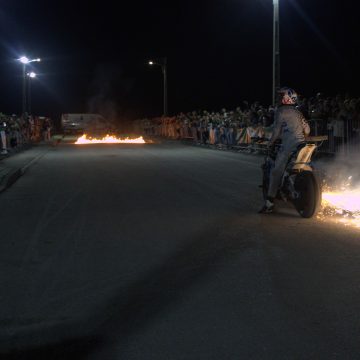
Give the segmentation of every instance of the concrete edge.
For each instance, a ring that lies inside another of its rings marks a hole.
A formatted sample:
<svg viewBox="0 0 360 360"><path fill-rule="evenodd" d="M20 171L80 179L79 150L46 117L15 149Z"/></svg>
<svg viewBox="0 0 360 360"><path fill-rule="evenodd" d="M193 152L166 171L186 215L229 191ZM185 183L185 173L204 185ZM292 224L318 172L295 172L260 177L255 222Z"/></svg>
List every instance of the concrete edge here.
<svg viewBox="0 0 360 360"><path fill-rule="evenodd" d="M28 169L31 166L41 159L48 151L39 154L34 158L26 164L21 167L16 169L10 170L8 174L4 176L0 183L0 193L1 193L11 187Z"/></svg>

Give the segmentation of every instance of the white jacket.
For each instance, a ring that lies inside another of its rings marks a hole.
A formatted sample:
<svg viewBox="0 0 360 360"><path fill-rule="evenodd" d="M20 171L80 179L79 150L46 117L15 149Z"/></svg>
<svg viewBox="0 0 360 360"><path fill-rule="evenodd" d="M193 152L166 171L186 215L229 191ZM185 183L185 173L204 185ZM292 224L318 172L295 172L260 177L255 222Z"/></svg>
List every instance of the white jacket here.
<svg viewBox="0 0 360 360"><path fill-rule="evenodd" d="M274 128L270 143L274 143L277 139L281 139L283 148L283 150L291 150L295 148L298 144L305 141L305 137L310 134L310 127L308 123L301 112L292 105L283 105L278 107L275 113Z"/></svg>

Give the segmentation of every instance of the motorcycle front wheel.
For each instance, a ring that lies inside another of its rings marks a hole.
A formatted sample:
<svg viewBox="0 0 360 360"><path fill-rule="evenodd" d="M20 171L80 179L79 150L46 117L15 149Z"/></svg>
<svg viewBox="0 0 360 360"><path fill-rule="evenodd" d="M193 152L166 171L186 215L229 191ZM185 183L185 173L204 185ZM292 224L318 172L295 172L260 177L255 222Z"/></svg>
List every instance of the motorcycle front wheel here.
<svg viewBox="0 0 360 360"><path fill-rule="evenodd" d="M317 214L319 210L321 203L321 189L319 184L313 172L309 171L301 171L296 177L294 186L298 196L293 200L294 205L296 209L302 217L306 218L310 218Z"/></svg>

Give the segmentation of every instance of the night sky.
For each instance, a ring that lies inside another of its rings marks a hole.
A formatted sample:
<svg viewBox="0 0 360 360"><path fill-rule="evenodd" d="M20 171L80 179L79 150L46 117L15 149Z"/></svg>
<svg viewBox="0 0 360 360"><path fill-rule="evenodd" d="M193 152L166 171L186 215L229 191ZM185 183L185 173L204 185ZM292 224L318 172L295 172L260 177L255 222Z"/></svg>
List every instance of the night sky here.
<svg viewBox="0 0 360 360"><path fill-rule="evenodd" d="M169 114L175 114L181 111L235 109L244 100L253 101L258 100L267 105L272 101L272 0L261 0L157 1L94 1L94 5L88 1L13 0L0 2L0 16L1 38L0 47L1 77L0 112L21 114L22 66L16 59L23 55L33 58L40 57L42 62L32 64L39 77L32 81L32 108L34 114L59 117L61 113L100 112L109 116L116 114L119 119L134 119L140 117L162 115L162 68L147 66L147 60L165 56L168 58ZM320 91L329 96L347 92L359 97L360 53L359 17L355 1L339 0L280 0L281 84L293 87L307 98Z"/></svg>

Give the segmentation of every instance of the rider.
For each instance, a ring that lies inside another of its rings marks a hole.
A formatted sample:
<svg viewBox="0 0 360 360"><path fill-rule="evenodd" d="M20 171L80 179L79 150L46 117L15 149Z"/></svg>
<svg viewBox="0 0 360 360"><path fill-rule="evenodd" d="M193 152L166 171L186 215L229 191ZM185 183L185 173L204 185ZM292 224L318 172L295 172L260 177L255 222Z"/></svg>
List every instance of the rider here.
<svg viewBox="0 0 360 360"><path fill-rule="evenodd" d="M270 213L274 211L274 198L275 198L284 172L291 153L297 149L297 146L305 141L305 136L309 135L310 131L310 128L302 113L295 107L297 102L297 94L292 88L284 87L278 91L281 103L276 110L273 133L269 142L268 148L272 148L276 140L281 139L281 146L275 160L275 167L271 170L269 187L267 197L264 205L259 212L262 213Z"/></svg>

